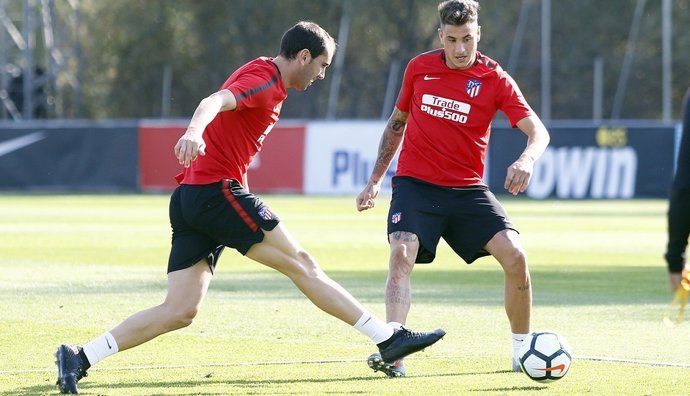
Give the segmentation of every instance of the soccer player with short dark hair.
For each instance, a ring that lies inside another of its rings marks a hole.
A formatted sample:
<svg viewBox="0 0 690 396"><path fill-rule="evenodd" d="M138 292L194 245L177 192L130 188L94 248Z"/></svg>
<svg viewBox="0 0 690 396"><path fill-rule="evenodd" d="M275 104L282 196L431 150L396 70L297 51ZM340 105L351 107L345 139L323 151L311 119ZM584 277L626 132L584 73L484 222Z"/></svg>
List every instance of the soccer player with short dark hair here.
<svg viewBox="0 0 690 396"><path fill-rule="evenodd" d="M266 204L248 190L246 174L250 163L278 119L288 88L304 92L314 81L323 79L336 49L335 40L317 24L310 22L299 22L285 33L281 42L280 54L274 58L262 57L251 61L237 69L217 91L200 102L185 132L174 147L175 156L186 169L176 177L179 185L171 196L169 211L172 230L172 245L168 263L168 284L167 295L163 303L132 315L110 331L79 347L75 345L61 345L56 352L59 390L63 393L78 393L77 383L91 365L117 352L138 346L162 334L188 326L192 323L207 291L216 265L224 247L231 247L250 258L284 274L320 309L354 327L376 343L384 360L392 362L435 343L446 334L441 328L429 333L417 333L393 327L374 316L343 288L324 273L312 256L301 247Z"/></svg>
<svg viewBox="0 0 690 396"><path fill-rule="evenodd" d="M503 267L505 283L505 307L512 331L513 355L512 370L520 371L516 357L521 342L529 332L532 297L527 257L515 227L504 209L483 181L484 164L492 119L498 110L504 112L512 126L518 128L527 135L526 147L517 160L508 167L505 188L514 195L525 191L532 175L535 161L542 155L550 140L547 129L525 100L514 80L494 61L477 50L481 30L478 20L479 4L473 0L449 0L438 5L440 24L438 34L443 48L420 54L408 63L398 100L381 138L377 160L368 183L356 199L357 209L362 211L373 207L385 174L398 148L402 145L396 172L392 182L392 199L387 220L390 249L389 271L386 287L386 308L387 320L397 326L405 323L411 304L411 273L415 263L431 263L435 257L437 244L442 237L465 262L470 263L483 256L492 255ZM375 353L368 360L370 367L393 377L406 375L402 360L391 365Z"/></svg>

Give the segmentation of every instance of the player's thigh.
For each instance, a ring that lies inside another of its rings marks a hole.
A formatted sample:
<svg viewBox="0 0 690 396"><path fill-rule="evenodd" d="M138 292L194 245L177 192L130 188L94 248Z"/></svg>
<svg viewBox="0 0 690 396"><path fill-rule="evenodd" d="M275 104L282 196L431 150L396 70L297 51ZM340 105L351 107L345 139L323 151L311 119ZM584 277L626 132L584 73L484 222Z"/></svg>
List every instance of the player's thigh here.
<svg viewBox="0 0 690 396"><path fill-rule="evenodd" d="M187 194L183 196L183 206L185 219L193 227L213 239L238 250L242 253L250 245L261 240L262 230L273 229L279 220L259 197L250 192L235 180L224 179L220 182L204 186L189 186L184 190Z"/></svg>
<svg viewBox="0 0 690 396"><path fill-rule="evenodd" d="M196 309L202 301L208 289L212 277L212 273L206 259L201 259L195 264L186 268L168 273L168 277L167 294L164 303L184 311Z"/></svg>
<svg viewBox="0 0 690 396"><path fill-rule="evenodd" d="M388 235L390 249L391 259L391 265L401 262L404 262L413 266L419 251L420 244L418 236L414 233L405 231L395 231Z"/></svg>
<svg viewBox="0 0 690 396"><path fill-rule="evenodd" d="M399 253L402 247L411 251L414 250L415 262L420 263L429 263L434 260L438 243L447 221L447 214L440 210L438 201L443 199L441 190L428 184L406 177L395 177L393 181L393 192L387 220L387 231L392 254Z"/></svg>
<svg viewBox="0 0 690 396"><path fill-rule="evenodd" d="M261 242L264 238L264 232L273 229L280 221L264 202L234 180L225 179L217 183L201 186L184 186L181 196L182 219L179 233L173 226L173 237L174 243L177 235L186 237L188 243L198 248L191 257L198 260L198 253L213 253L218 245L222 245L233 248L244 255L255 244Z"/></svg>
<svg viewBox="0 0 690 396"><path fill-rule="evenodd" d="M188 268L205 258L213 271L223 250L222 243L214 239L193 225L188 219L192 218L195 222L204 217L188 212L197 210L202 206L207 205L207 196L211 190L211 186L178 186L170 198L169 215L172 232L172 241L168 261L168 273Z"/></svg>
<svg viewBox="0 0 690 396"><path fill-rule="evenodd" d="M452 249L467 263L471 263L481 257L491 254L486 248L489 241L502 231L514 228L505 210L492 193L487 190L474 188L470 189L456 190L445 203L445 207L451 213L451 219L443 237Z"/></svg>
<svg viewBox="0 0 690 396"><path fill-rule="evenodd" d="M526 255L518 232L512 229L505 229L496 233L485 246L485 250L493 256L504 266L512 264L516 264L520 265L525 263Z"/></svg>
<svg viewBox="0 0 690 396"><path fill-rule="evenodd" d="M262 241L253 245L247 252L246 256L253 260L279 271L287 274L310 267L315 267L316 264L312 257L302 248L294 237L289 232L283 223L278 223L274 229L270 230L264 230L264 237Z"/></svg>
<svg viewBox="0 0 690 396"><path fill-rule="evenodd" d="M486 244L486 250L498 259L505 256L514 255L516 251L522 251L523 249L519 234L515 230L509 229L498 231Z"/></svg>

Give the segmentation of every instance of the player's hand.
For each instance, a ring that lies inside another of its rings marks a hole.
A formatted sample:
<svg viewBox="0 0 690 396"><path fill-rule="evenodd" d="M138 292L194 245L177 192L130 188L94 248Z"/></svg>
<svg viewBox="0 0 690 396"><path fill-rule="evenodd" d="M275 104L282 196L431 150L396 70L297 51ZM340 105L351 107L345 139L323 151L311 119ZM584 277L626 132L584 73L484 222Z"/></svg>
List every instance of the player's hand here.
<svg viewBox="0 0 690 396"><path fill-rule="evenodd" d="M533 173L534 165L534 160L530 157L524 155L508 167L507 171L507 175L503 186L513 195L526 191L529 182Z"/></svg>
<svg viewBox="0 0 690 396"><path fill-rule="evenodd" d="M205 148L206 146L201 134L190 128L185 133L178 141L174 148L175 155L181 165L185 167L189 167L190 163L197 158L198 155L205 155Z"/></svg>
<svg viewBox="0 0 690 396"><path fill-rule="evenodd" d="M375 207L375 201L380 191L380 185L369 182L362 192L357 196L356 201L356 206L358 211L363 211Z"/></svg>
<svg viewBox="0 0 690 396"><path fill-rule="evenodd" d="M684 267L681 273L669 272L669 284L672 291L676 292L681 287L682 287L690 292L690 263Z"/></svg>
<svg viewBox="0 0 690 396"><path fill-rule="evenodd" d="M669 272L669 285L671 290L675 292L676 291L677 291L680 286L682 278L681 273L677 273Z"/></svg>

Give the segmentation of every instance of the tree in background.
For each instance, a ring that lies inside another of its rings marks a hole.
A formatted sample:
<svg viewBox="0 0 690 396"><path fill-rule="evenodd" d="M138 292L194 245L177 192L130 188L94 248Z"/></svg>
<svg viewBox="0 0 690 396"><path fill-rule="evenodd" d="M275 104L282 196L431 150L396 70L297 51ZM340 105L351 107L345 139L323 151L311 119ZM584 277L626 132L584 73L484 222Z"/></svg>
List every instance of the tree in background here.
<svg viewBox="0 0 690 396"><path fill-rule="evenodd" d="M285 29L301 19L315 20L338 38L341 16L349 10L351 19L347 45L337 53L345 56L343 72L335 114L337 118L386 118L392 109L385 106L387 92L397 92L402 75L389 79L390 73L401 72L413 54L438 47L434 18L436 2L417 0L372 1L368 0L233 0L124 0L114 1L82 0L81 5L81 26L80 35L82 64L83 114L86 118L159 118L163 113L163 94L167 75L170 89L168 117L189 117L199 99L219 87L230 70L252 58L277 52L273 45ZM636 0L584 0L575 2L552 1L552 119L589 119L592 115L593 60L600 56L604 63L604 116L610 115ZM661 119L661 14L659 2L647 2L636 47L634 62L622 111L622 118ZM491 48L488 55L507 67L523 1L482 0L481 25L487 26L479 48ZM538 112L540 107L540 9L538 0L532 0L519 56L509 72L519 81L525 95ZM676 119L682 95L690 77L690 7L690 0L673 0L673 115ZM305 99L283 107L283 118L322 118L326 116L331 84L320 84L305 95Z"/></svg>

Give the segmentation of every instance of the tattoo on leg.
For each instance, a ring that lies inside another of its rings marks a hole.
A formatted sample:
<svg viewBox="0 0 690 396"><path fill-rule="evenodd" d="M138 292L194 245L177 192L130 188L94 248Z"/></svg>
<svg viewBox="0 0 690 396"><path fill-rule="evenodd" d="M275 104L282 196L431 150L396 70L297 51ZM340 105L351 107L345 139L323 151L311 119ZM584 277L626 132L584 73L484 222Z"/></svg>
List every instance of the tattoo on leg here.
<svg viewBox="0 0 690 396"><path fill-rule="evenodd" d="M527 282L522 286L518 286L518 290L521 291L528 291L530 288L530 284L531 283Z"/></svg>
<svg viewBox="0 0 690 396"><path fill-rule="evenodd" d="M391 232L390 237L393 239L398 241L409 242L414 242L418 240L417 235L409 232L401 231L396 231L392 233Z"/></svg>
<svg viewBox="0 0 690 396"><path fill-rule="evenodd" d="M410 305L410 289L398 286L392 286L387 289L386 296L386 303L391 304L397 304Z"/></svg>
<svg viewBox="0 0 690 396"><path fill-rule="evenodd" d="M399 274L397 275L393 272L392 271L390 275L389 284L393 287L404 287L402 286L398 286L402 283L408 283L405 281L406 282L401 282L401 280L409 279L409 275L411 271L411 267L405 267L402 269L402 273L406 276L403 276Z"/></svg>

